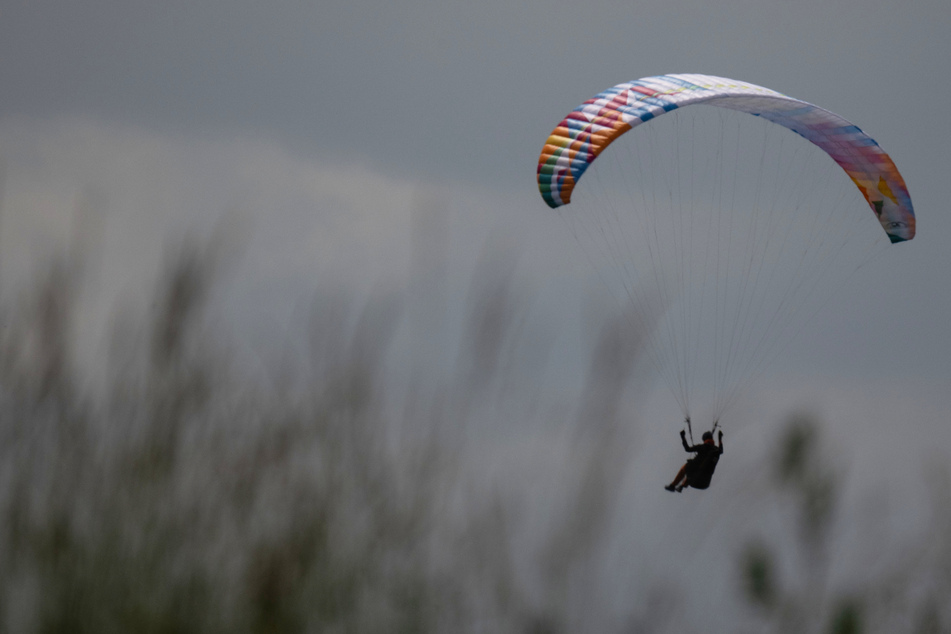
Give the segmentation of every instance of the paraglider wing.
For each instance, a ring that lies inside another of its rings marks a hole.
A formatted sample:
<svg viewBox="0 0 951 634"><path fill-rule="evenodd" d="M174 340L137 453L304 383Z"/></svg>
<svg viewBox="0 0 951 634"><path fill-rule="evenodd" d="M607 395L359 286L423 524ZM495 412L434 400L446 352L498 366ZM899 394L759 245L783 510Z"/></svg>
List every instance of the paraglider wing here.
<svg viewBox="0 0 951 634"><path fill-rule="evenodd" d="M706 104L756 115L794 131L823 150L845 171L862 193L893 243L912 239L915 234L915 218L909 194L903 179L892 160L873 139L847 120L829 111L760 86L730 79L697 74L674 74L640 79L615 86L593 97L570 113L551 133L540 155L537 173L539 191L546 202L552 209L569 203L573 189L588 167L609 144L629 130L669 111L689 105Z"/></svg>

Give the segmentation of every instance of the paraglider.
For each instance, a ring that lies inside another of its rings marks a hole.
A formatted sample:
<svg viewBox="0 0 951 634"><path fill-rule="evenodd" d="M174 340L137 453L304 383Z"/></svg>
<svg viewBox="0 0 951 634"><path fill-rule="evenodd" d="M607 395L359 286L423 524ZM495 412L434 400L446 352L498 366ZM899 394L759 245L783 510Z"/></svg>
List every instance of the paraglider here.
<svg viewBox="0 0 951 634"><path fill-rule="evenodd" d="M702 443L697 445L688 445L686 438L686 430L681 430L680 435L685 452L698 454L686 462L669 485L665 486L665 490L681 492L688 487L699 489L705 489L709 487L713 475L720 458L723 453L722 430L718 432L718 445L714 443L712 431L705 431L702 435Z"/></svg>
<svg viewBox="0 0 951 634"><path fill-rule="evenodd" d="M758 85L721 77L693 74L672 74L639 79L611 87L572 110L554 129L543 146L537 165L537 185L543 200L560 214L597 272L638 323L648 329L647 352L688 420L698 401L705 419L718 422L736 399L852 275L885 245L913 239L917 227L908 188L891 157L867 133L833 112ZM677 479L694 486L688 473Z"/></svg>

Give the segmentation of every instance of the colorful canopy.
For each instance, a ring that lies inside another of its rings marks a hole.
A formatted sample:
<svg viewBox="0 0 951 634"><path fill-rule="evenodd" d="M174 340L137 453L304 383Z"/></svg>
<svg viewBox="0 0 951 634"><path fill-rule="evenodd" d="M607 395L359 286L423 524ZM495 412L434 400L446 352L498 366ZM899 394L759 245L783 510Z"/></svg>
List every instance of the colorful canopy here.
<svg viewBox="0 0 951 634"><path fill-rule="evenodd" d="M707 104L744 112L762 117L796 132L825 151L846 172L863 194L892 242L908 241L915 236L915 219L910 197L903 179L892 160L873 139L847 120L829 111L760 86L730 79L697 74L674 74L639 79L613 87L597 95L574 110L552 131L540 155L538 167L538 184L541 195L552 208L568 204L574 187L590 164L612 142L623 133L666 112L688 105Z"/></svg>

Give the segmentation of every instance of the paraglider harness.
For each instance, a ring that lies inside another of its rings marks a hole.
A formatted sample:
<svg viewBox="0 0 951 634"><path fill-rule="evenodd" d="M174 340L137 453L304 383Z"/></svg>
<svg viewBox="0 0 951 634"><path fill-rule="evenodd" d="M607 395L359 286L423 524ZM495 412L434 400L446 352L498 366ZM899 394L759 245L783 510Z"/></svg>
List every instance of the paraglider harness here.
<svg viewBox="0 0 951 634"><path fill-rule="evenodd" d="M696 456L687 460L686 465L686 479L685 484L697 489L704 489L708 488L722 451L718 450L699 450ZM685 420L690 439L690 446L684 441L684 448L690 452L692 447L698 447L694 444L691 421L689 415ZM709 432L711 449L716 446L713 440L713 434L720 425L717 419ZM703 444L708 444L705 440Z"/></svg>

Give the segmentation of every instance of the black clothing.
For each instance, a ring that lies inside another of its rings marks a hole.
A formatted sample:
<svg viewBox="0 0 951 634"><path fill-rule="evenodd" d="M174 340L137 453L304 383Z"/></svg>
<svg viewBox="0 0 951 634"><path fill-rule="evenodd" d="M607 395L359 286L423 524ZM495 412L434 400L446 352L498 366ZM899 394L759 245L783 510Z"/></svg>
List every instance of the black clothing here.
<svg viewBox="0 0 951 634"><path fill-rule="evenodd" d="M688 460L686 464L686 480L685 484L698 489L706 489L709 485L721 455L723 453L722 438L719 447L711 441L692 446L687 445L686 438L682 435L682 440L685 451L690 452L696 452L696 456Z"/></svg>

